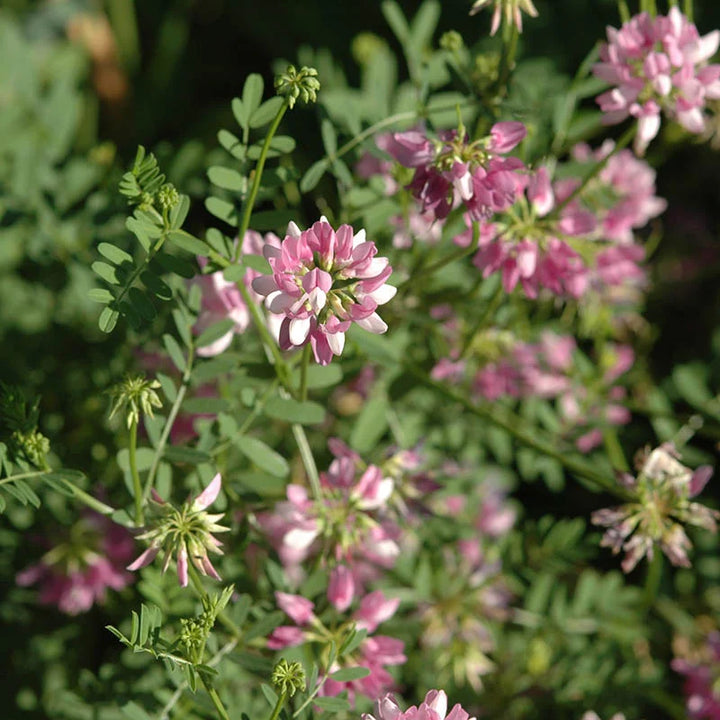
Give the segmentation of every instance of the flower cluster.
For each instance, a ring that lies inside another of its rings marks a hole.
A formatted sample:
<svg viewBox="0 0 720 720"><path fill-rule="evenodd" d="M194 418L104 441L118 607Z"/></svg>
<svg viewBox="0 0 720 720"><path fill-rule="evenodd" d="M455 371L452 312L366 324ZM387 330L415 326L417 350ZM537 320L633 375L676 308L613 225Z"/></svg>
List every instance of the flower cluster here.
<svg viewBox="0 0 720 720"><path fill-rule="evenodd" d="M532 0L475 0L469 15L474 15L484 8L494 4L494 8L491 27L490 35L494 36L500 26L501 20L504 18L506 24L515 26L518 32L522 32L522 12L526 12L532 17L538 17L538 12L534 5Z"/></svg>
<svg viewBox="0 0 720 720"><path fill-rule="evenodd" d="M222 320L229 319L233 321L233 327L220 337L209 344L198 348L196 353L201 357L213 357L225 351L230 345L235 334L243 334L250 324L250 313L236 283L225 279L223 270L197 276L190 283L199 287L202 294L201 310L193 329L194 334L199 334L212 325ZM242 255L262 255L264 245L280 247L280 239L271 232L263 236L256 231L248 230L243 239L241 246ZM255 270L247 268L241 281L245 284L253 298L259 302L261 298L252 291L252 281L261 274ZM206 265L204 258L198 258L201 265ZM277 329L271 325L270 329L277 335Z"/></svg>
<svg viewBox="0 0 720 720"><path fill-rule="evenodd" d="M403 712L392 695L386 695L378 699L376 705L376 715L364 713L361 720L473 720L460 704L456 704L448 714L447 710L448 702L446 693L442 690L431 690L426 695L424 700L418 707L412 706Z"/></svg>
<svg viewBox="0 0 720 720"><path fill-rule="evenodd" d="M279 246L267 243L262 250L272 269L272 275L258 277L251 283L255 291L266 298L266 305L270 312L284 317L279 332L279 342L282 349L303 346L310 342L316 361L322 365L330 364L333 355L340 355L344 349L345 333L353 322L371 333L384 333L388 328L376 312L377 308L394 297L396 288L386 283L392 271L387 258L377 256L376 244L366 240L364 229L355 234L349 225L341 225L336 232L324 217L303 232L291 221L286 236Z"/></svg>
<svg viewBox="0 0 720 720"><path fill-rule="evenodd" d="M26 586L40 583L41 589L39 600L41 604L57 606L60 611L70 615L76 615L87 611L96 603L105 602L107 588L120 591L132 581L132 576L123 568L134 552L132 538L126 530L98 513L88 512L71 528L67 541L54 547L44 555L40 562L30 566L16 576L17 585Z"/></svg>
<svg viewBox="0 0 720 720"><path fill-rule="evenodd" d="M662 111L693 134L703 133L707 127L704 112L706 100L720 98L720 65L707 65L707 60L716 53L720 39L720 32L716 31L701 37L696 28L675 6L671 8L667 16L652 17L646 12L633 17L619 29L607 28L608 42L602 45L600 52L601 61L592 68L596 76L616 86L598 97L597 101L604 114L604 124L616 124L631 116L639 120L634 149L640 155L659 131Z"/></svg>
<svg viewBox="0 0 720 720"><path fill-rule="evenodd" d="M694 471L680 463L680 457L672 444L665 443L639 459L639 475L634 477L628 473L621 474L618 481L632 497L631 501L619 507L595 511L592 516L592 523L607 528L600 545L610 547L614 553L625 552L622 568L625 573L630 572L644 556L652 559L655 546L659 546L673 565L690 567L687 552L692 546L682 524L694 525L715 532L720 513L690 500L702 491L713 472L710 466L701 466Z"/></svg>
<svg viewBox="0 0 720 720"><path fill-rule="evenodd" d="M574 160L584 163L607 161L605 165L592 181L583 186L580 177L566 177L553 183L544 167L522 177L520 183L525 195L520 195L514 208L515 216L501 216L480 227L479 246L473 261L485 277L501 271L505 292L511 292L519 283L528 297L536 298L541 287L555 294L580 298L588 289L642 282L645 274L639 264L644 257L644 249L635 243L633 232L664 211L667 203L655 195L655 174L648 164L636 158L627 149L615 153L612 140L593 151L584 143L573 148ZM468 246L473 232L470 228L455 239L456 244Z"/></svg>
<svg viewBox="0 0 720 720"><path fill-rule="evenodd" d="M718 720L720 716L720 633L715 629L706 630L703 634L703 642L695 649L684 639L674 642L676 655L671 664L673 670L685 676L684 689L686 708L690 720Z"/></svg>
<svg viewBox="0 0 720 720"><path fill-rule="evenodd" d="M486 220L494 214L510 207L515 201L520 184L518 171L525 168L523 162L513 157L503 157L519 144L526 136L526 128L521 122L501 122L493 125L488 136L472 142L468 140L463 129L443 133L439 140L432 140L423 132L416 130L392 134L383 144L383 149L402 165L416 170L409 188L421 203L423 213L431 213L437 219L444 219L453 207L462 203L473 220Z"/></svg>
<svg viewBox="0 0 720 720"><path fill-rule="evenodd" d="M401 531L387 507L395 485L393 478L376 465L365 466L357 455L336 438L328 443L335 457L328 470L320 475L321 497L311 499L305 487L293 484L287 487L287 501L278 503L272 512L258 514L258 523L268 535L290 577L298 577L302 574L301 563L309 557L320 555L330 568L329 600L340 611L347 609L369 579L375 576L377 567L391 567L399 553L397 540Z"/></svg>
<svg viewBox="0 0 720 720"><path fill-rule="evenodd" d="M179 582L182 587L188 586L188 558L200 573L221 580L208 556L208 551L222 555L222 543L216 539L212 533L229 531L230 528L217 524L224 514L209 514L205 510L215 502L222 485L221 477L218 473L204 490L195 499L188 499L179 510L155 494L151 502L156 513L148 528L138 539L150 541L150 546L126 569L135 571L150 564L162 549L164 551L163 572L167 571L171 558L175 555Z"/></svg>
<svg viewBox="0 0 720 720"><path fill-rule="evenodd" d="M338 630L330 631L314 613L315 606L313 602L301 596L280 592L275 593L277 604L296 625L280 626L274 629L267 641L268 648L277 650L315 641L331 642L341 636L353 625L358 629L366 630L368 634L359 644L356 651L342 657L343 666L362 666L370 669L370 674L360 679L344 682L327 678L322 686L321 695L334 696L346 689L351 698L358 692L370 698L376 698L394 686L394 682L385 667L405 663L404 642L391 637L372 635L379 625L394 616L400 600L387 598L381 591L375 591L364 596L351 618L348 626L344 625ZM336 662L328 670L329 675L342 667Z"/></svg>

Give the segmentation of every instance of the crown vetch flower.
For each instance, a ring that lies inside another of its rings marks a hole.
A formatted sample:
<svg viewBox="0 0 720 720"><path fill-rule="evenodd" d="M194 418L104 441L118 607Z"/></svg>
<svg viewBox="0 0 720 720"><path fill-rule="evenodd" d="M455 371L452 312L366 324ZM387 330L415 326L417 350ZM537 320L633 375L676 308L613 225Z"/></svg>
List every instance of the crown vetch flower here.
<svg viewBox="0 0 720 720"><path fill-rule="evenodd" d="M610 27L606 30L608 42L602 45L600 52L601 61L592 68L596 76L616 86L598 97L597 101L605 115L603 119L605 124L616 124L631 116L639 120L634 149L641 155L649 143L659 132L662 111L694 135L706 130L704 110L707 99L720 99L720 65L707 65L707 60L716 53L720 39L720 31L715 31L701 37L696 28L675 6L671 8L667 16L652 17L646 12L633 17L618 30Z"/></svg>
<svg viewBox="0 0 720 720"><path fill-rule="evenodd" d="M651 452L642 460L637 478L626 472L619 477L620 482L633 496L631 501L619 507L602 509L594 512L591 519L594 524L608 528L601 541L602 546L610 547L614 553L626 551L622 566L624 572L630 572L645 555L652 559L655 546L659 546L674 566L690 567L687 551L693 547L682 524L694 525L715 532L720 513L690 500L701 492L713 472L710 466L702 466L693 471L680 462L679 455L671 443L665 443Z"/></svg>
<svg viewBox="0 0 720 720"><path fill-rule="evenodd" d="M132 576L124 570L124 565L132 555L133 548L132 537L125 529L96 512L88 512L71 528L67 541L54 547L44 555L40 562L30 566L16 575L16 583L22 587L40 583L39 603L46 605L56 605L60 611L70 615L76 615L87 611L95 604L104 602L107 589L121 590L132 581Z"/></svg>
<svg viewBox="0 0 720 720"><path fill-rule="evenodd" d="M171 559L175 554L179 582L182 587L188 586L188 561L189 559L201 574L210 576L217 580L221 579L208 556L208 551L222 555L222 543L215 538L213 533L230 531L230 528L217 524L225 513L215 514L206 513L206 509L215 502L222 484L219 472L201 493L193 499L189 499L178 509L155 495L151 502L155 517L149 522L149 529L137 538L150 541L150 546L126 569L134 571L151 564L162 548L164 552L163 565L163 573L167 570Z"/></svg>
<svg viewBox="0 0 720 720"><path fill-rule="evenodd" d="M419 707L413 706L402 712L393 695L387 694L377 700L375 715L367 713L362 714L362 720L473 720L460 704L456 704L449 713L447 712L448 700L446 693L442 690L431 690L426 695L424 700Z"/></svg>
<svg viewBox="0 0 720 720"><path fill-rule="evenodd" d="M336 232L323 216L307 230L301 231L293 221L288 226L287 235L278 247L268 244L262 250L272 269L272 274L256 278L252 284L253 289L266 298L266 306L271 312L285 317L280 327L279 341L282 349L301 347L310 342L316 361L322 365L330 364L333 355L340 355L344 349L345 333L353 322L372 333L384 333L388 328L376 312L379 305L386 303L395 295L397 289L386 282L392 271L387 258L377 256L375 243L366 240L364 229L355 234L350 225L341 225Z"/></svg>
<svg viewBox="0 0 720 720"><path fill-rule="evenodd" d="M511 207L522 185L517 171L524 170L525 164L515 157L502 157L520 143L527 133L523 123L510 121L493 124L488 136L469 142L463 129L442 133L439 140L432 141L423 133L416 130L394 134L384 141L382 148L405 167L415 168L415 173L408 187L421 203L423 212L432 212L437 219L444 219L453 207L463 202L473 220L486 220L494 214Z"/></svg>

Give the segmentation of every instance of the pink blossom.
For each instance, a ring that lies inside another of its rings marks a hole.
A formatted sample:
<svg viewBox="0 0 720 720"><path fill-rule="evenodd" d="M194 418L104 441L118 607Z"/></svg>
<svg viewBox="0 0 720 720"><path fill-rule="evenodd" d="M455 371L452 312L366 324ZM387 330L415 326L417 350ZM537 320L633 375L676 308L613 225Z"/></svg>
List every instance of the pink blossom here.
<svg viewBox="0 0 720 720"><path fill-rule="evenodd" d="M45 554L39 563L30 566L16 575L16 583L22 587L40 583L41 587L39 598L40 604L57 606L60 611L70 615L76 615L87 611L96 603L100 604L105 601L108 588L119 591L132 582L132 575L123 569L133 551L133 542L129 532L98 513L87 512L77 524L74 536L83 538L84 546L80 547L68 542L55 547Z"/></svg>
<svg viewBox="0 0 720 720"><path fill-rule="evenodd" d="M704 639L703 645L695 657L677 657L670 663L673 670L685 676L683 689L686 707L690 720L720 720L720 695L716 688L716 680L720 666L720 633L712 630Z"/></svg>
<svg viewBox="0 0 720 720"><path fill-rule="evenodd" d="M375 715L366 713L362 715L362 720L446 720L475 720L458 704L454 705L451 711L447 714L448 700L446 693L442 690L432 690L427 693L423 702L419 707L413 706L402 712L393 695L387 694L379 698L376 702L376 708Z"/></svg>
<svg viewBox="0 0 720 720"><path fill-rule="evenodd" d="M707 99L720 99L720 65L706 65L707 60L716 52L720 38L720 32L715 31L701 38L696 28L676 7L672 7L667 16L658 15L654 18L645 12L633 17L619 29L607 28L608 42L601 46L600 61L592 68L596 76L616 86L597 98L606 124L616 124L631 116L638 119L638 128L635 140L635 151L641 155L659 131L662 113L681 124L690 133L698 134L704 132L706 124L704 110Z"/></svg>
<svg viewBox="0 0 720 720"><path fill-rule="evenodd" d="M377 249L373 242L366 241L364 229L354 235L351 226L343 225L336 232L324 218L302 233L294 223L290 223L287 234L280 246L265 244L263 251L272 269L272 275L256 277L251 284L254 290L266 298L265 303L270 312L283 317L279 334L279 344L285 350L311 344L317 363L327 366L334 355L341 355L344 346L345 334L353 322L371 333L384 333L388 328L375 311L395 295L396 289L386 282L392 271L387 258L376 257Z"/></svg>
<svg viewBox="0 0 720 720"><path fill-rule="evenodd" d="M431 213L437 219L444 219L453 207L463 202L471 218L486 220L495 213L506 209L514 203L521 183L517 172L524 169L524 164L516 158L501 157L516 147L526 135L525 125L518 122L499 122L492 127L489 136L472 142L455 132L444 132L439 140L431 142L426 136L418 131L395 133L383 148L402 165L416 169L409 187L422 206L422 213Z"/></svg>
<svg viewBox="0 0 720 720"><path fill-rule="evenodd" d="M327 593L328 599L335 608L340 612L344 612L352 603L355 592L355 584L353 576L350 570L345 565L339 565L331 570Z"/></svg>

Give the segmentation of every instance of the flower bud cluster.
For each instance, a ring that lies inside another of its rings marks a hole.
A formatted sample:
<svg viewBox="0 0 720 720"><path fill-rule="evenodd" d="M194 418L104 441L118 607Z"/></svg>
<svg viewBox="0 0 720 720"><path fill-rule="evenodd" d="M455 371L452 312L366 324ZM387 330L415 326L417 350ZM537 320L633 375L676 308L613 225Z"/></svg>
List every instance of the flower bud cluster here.
<svg viewBox="0 0 720 720"><path fill-rule="evenodd" d="M274 83L277 94L288 98L288 104L291 109L293 108L297 99L301 99L305 104L317 102L317 94L320 89L320 83L317 77L319 72L314 68L303 66L299 72L293 65L289 65L284 73L277 76Z"/></svg>

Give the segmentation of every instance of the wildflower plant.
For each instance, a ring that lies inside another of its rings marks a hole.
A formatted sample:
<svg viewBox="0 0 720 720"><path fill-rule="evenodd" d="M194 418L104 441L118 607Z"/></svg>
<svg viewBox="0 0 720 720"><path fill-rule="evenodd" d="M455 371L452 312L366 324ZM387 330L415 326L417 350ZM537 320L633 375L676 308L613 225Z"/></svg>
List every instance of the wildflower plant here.
<svg viewBox="0 0 720 720"><path fill-rule="evenodd" d="M173 38L194 38L182 14L164 17L159 38L120 3L108 16L73 18L64 40L56 7L0 12L0 336L7 348L32 346L33 367L10 351L0 389L0 564L14 581L0 610L28 638L7 651L20 679L7 683L18 709L46 717L147 718L438 720L577 718L713 717L720 702L717 674L717 502L711 481L720 422L717 364L720 332L708 335L704 312L679 324L658 310L659 296L682 302L682 278L705 279L718 266L714 243L680 261L665 252L679 226L685 245L710 232L679 197L695 180L676 171L686 154L703 153L719 98L718 30L700 34L691 3L618 2L617 29L592 28L600 47L574 68L528 56L559 23L558 9L528 0L481 0L464 9L454 30L450 5L425 0L411 18L396 0L381 2L386 34L362 32L347 43L360 68L346 73L330 51L305 48L276 62L272 84L260 68L243 79L223 115L188 102L195 77L175 67ZM186 88L184 133L201 133L125 156L126 135L109 145L93 135L127 119L129 87L141 112L132 126L151 139L166 122L152 110ZM46 342L31 321L45 294L53 298ZM217 49L199 22L196 29L209 56ZM704 306L714 307L715 287L708 282ZM6 322L11 300L24 311ZM710 363L690 357L700 344ZM492 9L489 32L480 14ZM102 123L90 117L102 102Z"/></svg>

